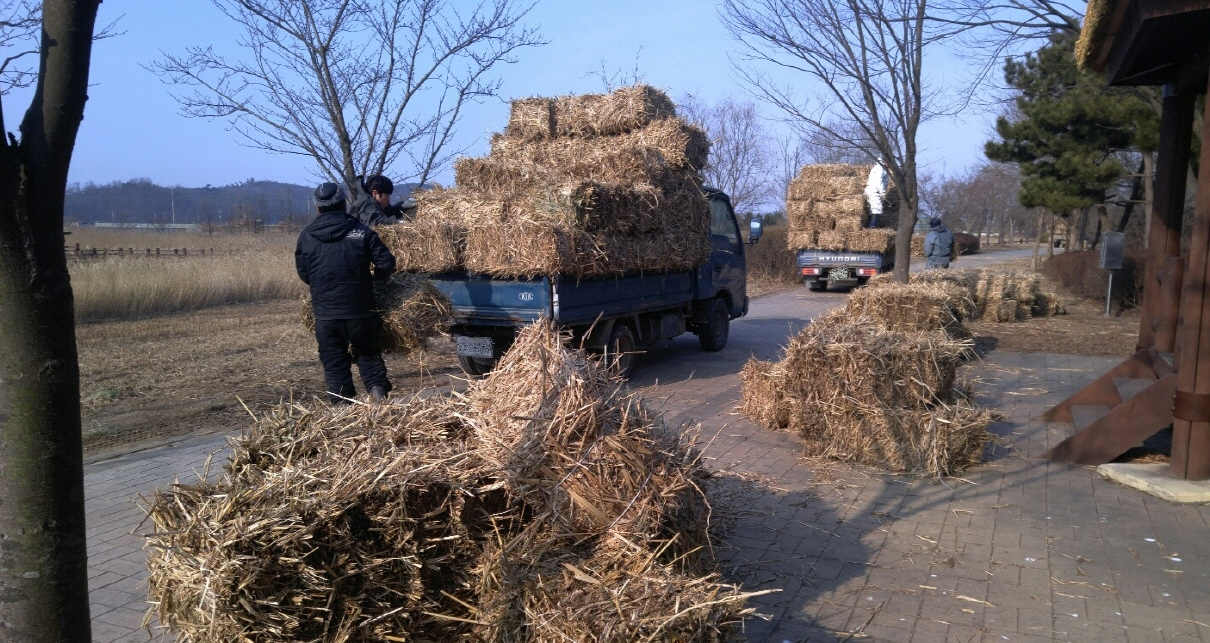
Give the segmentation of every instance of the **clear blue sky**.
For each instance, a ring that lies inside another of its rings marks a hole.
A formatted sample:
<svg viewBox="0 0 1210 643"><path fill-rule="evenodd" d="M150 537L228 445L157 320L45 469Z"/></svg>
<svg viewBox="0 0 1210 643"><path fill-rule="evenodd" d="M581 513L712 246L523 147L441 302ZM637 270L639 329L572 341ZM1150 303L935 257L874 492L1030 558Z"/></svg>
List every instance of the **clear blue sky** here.
<svg viewBox="0 0 1210 643"><path fill-rule="evenodd" d="M234 52L235 26L207 0L129 0L102 3L100 23L119 17L120 36L99 42L94 49L90 96L71 169L70 181L103 183L145 176L160 184L189 186L222 185L253 178L308 184L314 181L313 164L303 157L271 154L243 145L225 122L185 118L169 92L172 88L143 67L167 52L182 53L188 45L208 45ZM727 96L746 98L745 90L732 75L729 58L737 48L718 18L714 4L700 0L541 0L528 18L551 44L522 52L520 63L499 68L503 84L501 100L476 107L460 125L459 138L472 155L486 153L489 134L501 130L507 119L507 98L601 91L601 80L591 72L639 69L646 82L666 89L674 98L691 92L710 102ZM950 175L979 161L991 118L987 113L971 113L958 120L938 121L922 131L922 159L925 170ZM944 80L962 72L962 63L950 56L932 71L933 79ZM6 96L4 107L10 121L28 104L25 96ZM778 115L762 106L767 117ZM451 182L448 174L438 178Z"/></svg>

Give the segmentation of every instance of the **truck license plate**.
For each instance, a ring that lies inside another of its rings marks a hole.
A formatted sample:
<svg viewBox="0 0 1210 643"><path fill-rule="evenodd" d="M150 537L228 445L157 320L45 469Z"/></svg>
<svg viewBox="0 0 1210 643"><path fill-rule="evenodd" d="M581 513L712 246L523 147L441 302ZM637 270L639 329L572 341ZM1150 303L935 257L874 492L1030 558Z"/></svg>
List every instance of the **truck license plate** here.
<svg viewBox="0 0 1210 643"><path fill-rule="evenodd" d="M493 345L492 338L488 337L476 337L456 336L456 342L457 354L461 356L475 357L489 359L493 358Z"/></svg>
<svg viewBox="0 0 1210 643"><path fill-rule="evenodd" d="M848 268L830 268L827 278L835 280L850 279L850 272Z"/></svg>

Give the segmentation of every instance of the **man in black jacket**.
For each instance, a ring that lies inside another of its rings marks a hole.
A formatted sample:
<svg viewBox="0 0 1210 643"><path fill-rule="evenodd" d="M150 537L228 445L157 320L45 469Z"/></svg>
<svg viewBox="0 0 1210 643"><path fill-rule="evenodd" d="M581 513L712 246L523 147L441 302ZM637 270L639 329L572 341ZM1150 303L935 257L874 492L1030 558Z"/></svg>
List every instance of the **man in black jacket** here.
<svg viewBox="0 0 1210 643"><path fill-rule="evenodd" d="M343 187L333 183L324 183L315 190L314 197L319 215L299 236L295 254L297 271L301 279L310 286L316 337L330 401L335 404L342 403L356 394L351 372L351 362L356 360L363 384L375 400L382 400L391 389L378 341L381 323L376 311L372 281L386 279L395 269L395 259L376 233L346 212L346 196Z"/></svg>
<svg viewBox="0 0 1210 643"><path fill-rule="evenodd" d="M363 184L364 193L355 200L350 211L352 215L364 224L371 226L388 225L395 224L409 218L401 206L390 202L393 191L393 183L383 175L374 175L367 178Z"/></svg>

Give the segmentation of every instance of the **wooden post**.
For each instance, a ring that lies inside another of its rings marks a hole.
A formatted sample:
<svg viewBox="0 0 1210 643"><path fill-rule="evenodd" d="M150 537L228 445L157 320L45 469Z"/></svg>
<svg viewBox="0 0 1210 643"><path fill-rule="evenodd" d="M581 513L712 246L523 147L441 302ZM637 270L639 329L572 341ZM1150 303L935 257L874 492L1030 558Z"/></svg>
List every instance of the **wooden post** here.
<svg viewBox="0 0 1210 643"><path fill-rule="evenodd" d="M1177 345L1178 380L1174 411L1174 430L1170 469L1177 478L1193 480L1210 480L1210 173L1204 169L1210 167L1210 145L1202 144L1200 166L1204 170L1199 173L1190 258L1181 300ZM1210 102L1206 102L1207 118L1203 119L1202 142L1210 141Z"/></svg>
<svg viewBox="0 0 1210 643"><path fill-rule="evenodd" d="M1169 258L1180 257L1180 239L1186 191L1186 177L1189 164L1196 93L1189 91L1178 95L1170 84L1164 90L1153 203L1148 222L1149 231L1139 337L1136 350L1153 346L1158 353L1172 353L1176 350L1171 340L1176 336L1176 310L1164 308L1174 299L1179 300L1180 282L1171 280L1183 271L1173 269Z"/></svg>

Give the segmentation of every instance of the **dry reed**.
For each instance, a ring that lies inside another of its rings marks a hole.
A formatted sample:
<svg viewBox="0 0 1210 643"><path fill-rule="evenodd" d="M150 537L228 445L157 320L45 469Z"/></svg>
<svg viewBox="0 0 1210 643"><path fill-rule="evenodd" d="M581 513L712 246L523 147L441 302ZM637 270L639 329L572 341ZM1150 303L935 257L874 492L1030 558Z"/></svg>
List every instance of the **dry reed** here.
<svg viewBox="0 0 1210 643"><path fill-rule="evenodd" d="M266 252L235 256L213 256L181 258L113 258L91 262L74 262L69 265L77 321L84 322L112 319L126 319L201 309L220 305L300 297L306 286L299 280L287 251Z"/></svg>
<svg viewBox="0 0 1210 643"><path fill-rule="evenodd" d="M381 321L380 347L383 352L405 356L425 351L429 339L445 334L452 321L452 304L446 296L435 288L424 274L395 273L384 282L374 282L375 301ZM309 331L315 331L315 322L310 298L308 294L301 299L300 311L302 325Z"/></svg>

